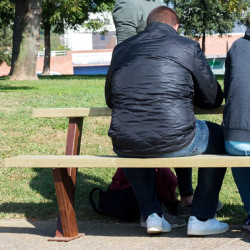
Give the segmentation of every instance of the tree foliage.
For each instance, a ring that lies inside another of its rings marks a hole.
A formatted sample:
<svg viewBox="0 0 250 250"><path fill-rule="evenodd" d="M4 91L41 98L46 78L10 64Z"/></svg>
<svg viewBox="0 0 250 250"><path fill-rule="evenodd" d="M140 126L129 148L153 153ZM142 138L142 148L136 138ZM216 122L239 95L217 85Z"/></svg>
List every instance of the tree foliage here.
<svg viewBox="0 0 250 250"><path fill-rule="evenodd" d="M231 1L227 0L192 0L188 1L184 0L176 0L172 1L166 1L167 4L171 2L180 18L181 28L185 35L189 36L193 38L198 39L202 37L202 48L205 52L205 36L217 33L221 35L231 32L235 22L239 16L240 13L242 13L243 7L236 3L241 0L235 0Z"/></svg>
<svg viewBox="0 0 250 250"><path fill-rule="evenodd" d="M8 27L2 28L0 28L0 65L4 62L8 65L10 65L11 61L11 56L12 56L11 52L12 40L11 41L12 36L12 32L11 28L7 26Z"/></svg>
<svg viewBox="0 0 250 250"><path fill-rule="evenodd" d="M53 28L53 32L57 33L62 34L66 28L74 29L78 29L83 23L89 19L89 14L98 12L111 11L113 7L115 0L106 0L105 2L98 0L94 1L86 0L63 0L65 1L54 0L46 1L48 0L43 0L42 5L42 29L44 23L50 24Z"/></svg>
<svg viewBox="0 0 250 250"><path fill-rule="evenodd" d="M10 25L14 18L14 13L15 7L14 0L1 0L0 3L0 28L3 28L9 25Z"/></svg>
<svg viewBox="0 0 250 250"><path fill-rule="evenodd" d="M1 0L0 3L0 54L0 65L4 62L5 62L9 65L10 65L12 52L11 54L12 44L12 33L11 28L12 30L12 24L14 17L14 10L15 6L14 1L10 0Z"/></svg>
<svg viewBox="0 0 250 250"><path fill-rule="evenodd" d="M248 27L250 27L250 2L248 6L248 7L244 14L243 14L241 18L241 22L247 26Z"/></svg>
<svg viewBox="0 0 250 250"><path fill-rule="evenodd" d="M96 8L92 9L92 13L99 13L99 15L92 18L91 19L91 15L88 20L85 21L84 26L85 28L94 32L94 33L99 32L102 34L105 34L108 30L107 31L107 26L108 12L111 12L115 3L115 1L113 0L108 1L104 2L100 2L100 3L98 6L96 5L95 4Z"/></svg>
<svg viewBox="0 0 250 250"><path fill-rule="evenodd" d="M27 6L30 2L34 3L37 2L42 3L42 27L45 32L44 39L45 37L45 59L45 65L47 64L45 71L49 72L50 52L51 48L50 41L50 34L53 26L53 32L60 34L62 34L66 28L76 29L86 21L89 19L89 13L108 11L112 10L115 0L106 0L105 2L100 0L25 0L0 0L0 27L2 34L7 31L1 29L1 28L5 27L14 22L13 43L12 41L13 49L10 75L12 75L15 69L18 58L21 54L21 58L25 54L23 50L27 46L23 43L27 37L26 34L34 39L33 48L35 42L37 45L38 34L31 34L30 31L34 32L34 29L26 29L24 25L30 25L24 20L32 20L26 15L28 10ZM95 20L94 22L90 22L88 28L92 28L92 30L96 30L103 26L100 19L99 21ZM7 42L1 38L1 44L2 44ZM19 67L24 66L22 63L18 63ZM32 67L32 74L34 74L34 67ZM28 68L26 72L31 72ZM34 53L35 49L31 52ZM31 42L30 38L28 42ZM1 60L7 60L6 58ZM2 53L6 56L7 54ZM25 66L27 69L28 65Z"/></svg>
<svg viewBox="0 0 250 250"><path fill-rule="evenodd" d="M227 8L230 13L235 13L237 17L240 24L245 24L243 25L249 26L250 24L250 1L248 0L229 0L231 1L227 1ZM224 0L220 0L222 1Z"/></svg>
<svg viewBox="0 0 250 250"><path fill-rule="evenodd" d="M49 74L50 68L50 53L51 49L50 38L51 31L61 34L64 33L64 29L78 29L83 23L89 19L89 13L94 12L98 12L107 11L111 10L115 0L108 0L104 2L99 0L94 1L86 0L65 0L61 1L57 0L53 0L47 1L48 0L43 0L42 5L42 27L44 30L44 34L45 42L44 40L45 48L45 54L44 61L43 74ZM93 29L95 30L94 24L92 24ZM100 21L98 25L98 29L100 26Z"/></svg>

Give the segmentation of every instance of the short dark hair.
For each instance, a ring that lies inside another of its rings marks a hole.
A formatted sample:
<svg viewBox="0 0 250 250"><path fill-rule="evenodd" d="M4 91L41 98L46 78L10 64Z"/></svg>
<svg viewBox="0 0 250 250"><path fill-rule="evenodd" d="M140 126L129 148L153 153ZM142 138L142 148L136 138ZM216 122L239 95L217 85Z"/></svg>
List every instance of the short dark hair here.
<svg viewBox="0 0 250 250"><path fill-rule="evenodd" d="M167 24L173 27L178 24L180 23L179 18L175 11L172 9L166 6L159 6L151 11L147 19L147 24L154 22L166 23Z"/></svg>

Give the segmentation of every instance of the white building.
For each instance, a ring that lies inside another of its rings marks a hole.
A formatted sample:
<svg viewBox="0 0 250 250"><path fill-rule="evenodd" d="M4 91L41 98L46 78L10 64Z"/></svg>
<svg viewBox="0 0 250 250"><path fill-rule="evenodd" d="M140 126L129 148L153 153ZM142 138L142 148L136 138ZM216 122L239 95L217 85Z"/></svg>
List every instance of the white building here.
<svg viewBox="0 0 250 250"><path fill-rule="evenodd" d="M99 33L100 31L95 34L91 31L87 29L84 27L78 26L80 27L76 30L69 29L65 30L65 33L62 38L64 44L73 51L85 50L102 49L112 48L116 45L115 28L111 13L101 13L97 14L90 14L90 19L100 19L104 21L106 25L105 29L109 31L104 34L106 35L102 35Z"/></svg>

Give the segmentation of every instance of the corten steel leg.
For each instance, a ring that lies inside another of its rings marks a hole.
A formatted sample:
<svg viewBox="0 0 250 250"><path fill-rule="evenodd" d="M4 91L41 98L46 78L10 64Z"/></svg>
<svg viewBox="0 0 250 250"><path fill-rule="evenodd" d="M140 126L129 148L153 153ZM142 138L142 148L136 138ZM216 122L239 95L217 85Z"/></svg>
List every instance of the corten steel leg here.
<svg viewBox="0 0 250 250"><path fill-rule="evenodd" d="M74 209L74 202L75 192L77 173L77 168L60 168L56 169L53 169L53 175L58 204L59 212L57 221L57 225L55 237L48 241L69 241L83 236L83 234L79 234L78 229L76 217ZM79 155L80 151L81 137L82 133L83 117L77 118L69 118L69 124L68 128L66 148L65 155Z"/></svg>

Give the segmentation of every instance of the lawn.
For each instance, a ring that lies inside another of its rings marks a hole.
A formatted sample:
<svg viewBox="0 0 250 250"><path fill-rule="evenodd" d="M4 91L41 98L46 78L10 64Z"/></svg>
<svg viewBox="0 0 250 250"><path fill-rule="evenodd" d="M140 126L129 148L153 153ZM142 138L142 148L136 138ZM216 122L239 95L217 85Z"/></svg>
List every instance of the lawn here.
<svg viewBox="0 0 250 250"><path fill-rule="evenodd" d="M3 165L4 158L23 154L64 154L66 138L67 119L61 118L48 119L40 118L32 118L32 108L62 107L105 107L104 90L105 77L99 76L54 76L52 77L40 77L40 81L10 81L6 78L0 77L0 166ZM42 219L49 219L57 216L57 203L50 169L8 169L0 168L0 219L15 218ZM78 219L100 220L104 221L113 219L107 216L101 216L92 211L88 201L88 195L91 189L97 186L106 189L116 169L80 169L78 175L75 205ZM113 154L110 139L106 136L111 118L103 118L88 117L84 122L82 145L82 152L89 154ZM245 212L237 189L232 177L231 170L228 169L221 191L220 198L224 205L223 209L218 214L219 218L232 224L241 223L245 216ZM222 116L209 116L199 116L198 119L208 119L220 124ZM194 170L193 178L195 187L197 176L197 170Z"/></svg>

